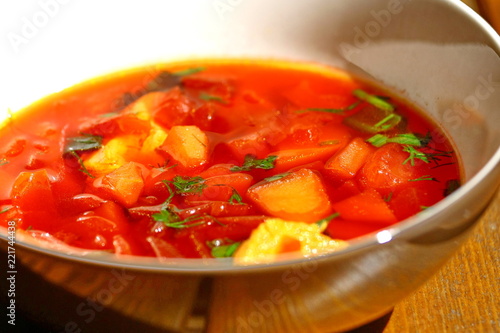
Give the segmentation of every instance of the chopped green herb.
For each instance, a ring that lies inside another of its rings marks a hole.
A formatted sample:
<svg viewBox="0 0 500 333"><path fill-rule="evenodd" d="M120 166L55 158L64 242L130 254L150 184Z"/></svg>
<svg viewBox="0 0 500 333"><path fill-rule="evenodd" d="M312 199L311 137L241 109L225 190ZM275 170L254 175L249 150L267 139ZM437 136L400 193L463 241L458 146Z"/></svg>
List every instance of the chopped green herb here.
<svg viewBox="0 0 500 333"><path fill-rule="evenodd" d="M63 154L65 154L77 152L81 152L90 151L98 149L102 147L102 137L95 135L83 135L85 136L71 137L66 139L66 142L63 150Z"/></svg>
<svg viewBox="0 0 500 333"><path fill-rule="evenodd" d="M398 134L391 138L385 135L381 134L377 134L373 136L366 140L366 141L370 143L376 147L380 147L388 143L395 143L414 146L418 147L422 146L422 142L416 135L411 133L405 134Z"/></svg>
<svg viewBox="0 0 500 333"><path fill-rule="evenodd" d="M233 191L231 196L228 201L229 201L230 204L243 204L241 195L237 192L237 190L233 188Z"/></svg>
<svg viewBox="0 0 500 333"><path fill-rule="evenodd" d="M204 183L205 179L199 176L193 177L188 176L184 177L177 174L171 181L165 181L174 185L175 193L180 194L189 194L194 193L198 194L202 192L202 190L208 186Z"/></svg>
<svg viewBox="0 0 500 333"><path fill-rule="evenodd" d="M461 186L460 181L456 179L451 179L453 180L448 180L446 183L446 187L444 191L444 196L448 196L449 195L455 191Z"/></svg>
<svg viewBox="0 0 500 333"><path fill-rule="evenodd" d="M327 223L336 218L340 216L340 213L336 212L326 217L315 222L322 229L326 227Z"/></svg>
<svg viewBox="0 0 500 333"><path fill-rule="evenodd" d="M108 113L100 114L99 117L104 118L108 118L116 116L120 113L117 112L110 112Z"/></svg>
<svg viewBox="0 0 500 333"><path fill-rule="evenodd" d="M234 172L247 171L258 168L267 170L275 168L275 161L277 158L277 156L271 155L264 159L257 159L255 155L248 154L245 157L242 167L236 166L231 167L230 170Z"/></svg>
<svg viewBox="0 0 500 333"><path fill-rule="evenodd" d="M227 104L227 102L223 99L221 97L212 95L205 93L201 93L199 96L200 99L207 101L215 101L223 104Z"/></svg>
<svg viewBox="0 0 500 333"><path fill-rule="evenodd" d="M427 175L420 177L416 179L411 179L407 181L413 181L411 182L418 181L438 181L437 179L430 176L430 175Z"/></svg>
<svg viewBox="0 0 500 333"><path fill-rule="evenodd" d="M264 181L270 182L278 180L283 178L289 175L291 173L288 172L279 174L269 177L265 178Z"/></svg>
<svg viewBox="0 0 500 333"><path fill-rule="evenodd" d="M403 119L400 115L386 110L382 110L371 106L368 106L361 109L354 114L343 119L344 124L360 131L373 134L383 132L389 131L397 126L400 127L400 124L404 124Z"/></svg>
<svg viewBox="0 0 500 333"><path fill-rule="evenodd" d="M7 207L1 210L0 213L1 214L5 213L12 209L13 207L11 206L9 207Z"/></svg>
<svg viewBox="0 0 500 333"><path fill-rule="evenodd" d="M422 211L427 209L431 207L429 206L422 206L424 205L420 206L420 208Z"/></svg>
<svg viewBox="0 0 500 333"><path fill-rule="evenodd" d="M327 140L329 141L325 141L319 142L319 145L322 146L334 145L339 143L339 140Z"/></svg>
<svg viewBox="0 0 500 333"><path fill-rule="evenodd" d="M361 102L357 101L352 104L346 107L341 109L331 108L309 108L301 110L297 110L296 113L303 113L312 111L323 112L338 114L341 114L345 112L353 109L359 105L360 103Z"/></svg>
<svg viewBox="0 0 500 333"><path fill-rule="evenodd" d="M69 152L70 155L75 157L77 160L81 168L82 169L78 170L85 174L91 178L95 178L88 170L84 164L83 160L81 158L74 150L70 151Z"/></svg>
<svg viewBox="0 0 500 333"><path fill-rule="evenodd" d="M365 101L379 109L386 111L393 112L395 108L394 107L393 105L388 102L384 99L374 95L372 95L360 89L357 89L353 91L353 95L361 100Z"/></svg>
<svg viewBox="0 0 500 333"><path fill-rule="evenodd" d="M391 201L393 196L393 192L391 191L388 195L383 198L383 199L385 202L389 202Z"/></svg>
<svg viewBox="0 0 500 333"><path fill-rule="evenodd" d="M407 152L411 155L404 161L403 160L403 164L407 164L405 163L410 162L411 166L415 166L415 159L419 159L426 163L429 163L428 155L427 154L417 150L412 146L407 145L403 147L403 151Z"/></svg>
<svg viewBox="0 0 500 333"><path fill-rule="evenodd" d="M205 222L203 221L195 223L189 223L192 222L202 220L205 218L199 215L195 216L191 216L183 220L182 221L179 215L168 208L165 209L162 209L159 213L153 214L152 217L155 221L163 223L165 226L178 229L186 228L201 225Z"/></svg>
<svg viewBox="0 0 500 333"><path fill-rule="evenodd" d="M198 73L206 70L206 67L201 67L202 66L198 67L190 68L183 70L177 71L172 73L172 75L179 76L186 76Z"/></svg>
<svg viewBox="0 0 500 333"><path fill-rule="evenodd" d="M29 231L33 229L33 227L34 226L30 225L26 228L26 231Z"/></svg>
<svg viewBox="0 0 500 333"><path fill-rule="evenodd" d="M6 158L2 158L1 160L0 158L0 166L2 166L8 164L9 162Z"/></svg>
<svg viewBox="0 0 500 333"><path fill-rule="evenodd" d="M211 253L214 258L222 258L231 257L236 251L239 246L240 246L241 242L236 242L231 244L223 245L216 246L211 249Z"/></svg>

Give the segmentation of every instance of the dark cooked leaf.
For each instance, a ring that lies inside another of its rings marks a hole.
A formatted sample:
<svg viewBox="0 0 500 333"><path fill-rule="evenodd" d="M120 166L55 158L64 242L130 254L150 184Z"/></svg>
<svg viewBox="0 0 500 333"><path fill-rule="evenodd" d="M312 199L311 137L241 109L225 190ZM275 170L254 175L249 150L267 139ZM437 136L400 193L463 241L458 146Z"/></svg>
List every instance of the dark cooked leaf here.
<svg viewBox="0 0 500 333"><path fill-rule="evenodd" d="M63 154L67 154L73 152L81 152L90 151L98 149L102 147L102 137L94 135L83 135L85 136L71 137L67 138L66 141L63 152Z"/></svg>
<svg viewBox="0 0 500 333"><path fill-rule="evenodd" d="M444 191L444 196L448 196L449 195L458 189L461 185L460 181L456 179L452 179L454 180L448 180L446 183L446 187Z"/></svg>

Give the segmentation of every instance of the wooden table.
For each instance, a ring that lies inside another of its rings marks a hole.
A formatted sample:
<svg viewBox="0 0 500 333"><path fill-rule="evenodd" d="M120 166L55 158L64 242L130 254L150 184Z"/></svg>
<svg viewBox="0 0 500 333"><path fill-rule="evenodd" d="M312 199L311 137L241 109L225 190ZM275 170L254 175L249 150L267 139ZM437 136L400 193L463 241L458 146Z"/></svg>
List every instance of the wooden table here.
<svg viewBox="0 0 500 333"><path fill-rule="evenodd" d="M384 333L443 332L463 333L476 332L500 332L500 191L494 201L479 223L474 233L455 256L426 284L419 290L394 308L393 312L388 319L387 326L379 331Z"/></svg>

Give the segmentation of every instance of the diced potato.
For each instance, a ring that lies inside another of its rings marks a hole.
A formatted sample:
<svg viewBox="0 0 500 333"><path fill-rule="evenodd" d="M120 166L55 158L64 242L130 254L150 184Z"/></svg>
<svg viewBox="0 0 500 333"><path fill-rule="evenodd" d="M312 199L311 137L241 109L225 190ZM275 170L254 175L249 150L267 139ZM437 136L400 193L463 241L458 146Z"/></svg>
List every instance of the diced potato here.
<svg viewBox="0 0 500 333"><path fill-rule="evenodd" d="M234 256L234 259L237 264L243 265L259 263L267 263L275 261L277 255L290 252L298 252L304 257L308 257L341 249L347 246L347 242L340 240L335 240L323 234L319 225L300 222L287 221L277 218L272 218L259 225L252 233L250 237L239 247Z"/></svg>
<svg viewBox="0 0 500 333"><path fill-rule="evenodd" d="M143 143L141 150L141 153L148 154L155 152L156 149L162 145L166 138L167 138L168 134L164 129L156 125L151 130L148 136Z"/></svg>
<svg viewBox="0 0 500 333"><path fill-rule="evenodd" d="M96 177L107 174L117 169L127 163L130 159L130 157L135 155L141 150L141 137L134 135L127 135L114 138L109 141L83 162L88 171Z"/></svg>
<svg viewBox="0 0 500 333"><path fill-rule="evenodd" d="M206 134L196 126L173 126L170 130L166 139L162 146L162 150L169 154L172 158L186 168L195 168L203 165L208 161L209 153L209 141Z"/></svg>
<svg viewBox="0 0 500 333"><path fill-rule="evenodd" d="M109 196L114 200L128 207L136 203L144 188L144 181L140 164L133 162L129 162L119 168L108 174L95 180L93 185L96 189L104 191L105 194Z"/></svg>
<svg viewBox="0 0 500 333"><path fill-rule="evenodd" d="M248 197L253 203L270 215L288 220L297 220L312 223L325 216L331 212L331 204L321 179L314 171L305 168L286 174L281 178L269 181L265 180L250 187L248 191Z"/></svg>

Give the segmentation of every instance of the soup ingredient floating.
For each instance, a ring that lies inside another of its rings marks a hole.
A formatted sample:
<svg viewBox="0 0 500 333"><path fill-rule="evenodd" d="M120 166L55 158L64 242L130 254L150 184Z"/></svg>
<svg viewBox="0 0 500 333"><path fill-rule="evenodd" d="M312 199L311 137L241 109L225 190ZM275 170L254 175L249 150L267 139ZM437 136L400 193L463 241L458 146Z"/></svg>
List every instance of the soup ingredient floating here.
<svg viewBox="0 0 500 333"><path fill-rule="evenodd" d="M345 73L319 66L284 63L212 61L200 64L163 65L154 70L134 70L93 80L48 97L7 119L0 129L0 224L5 227L13 224L31 234L79 248L108 251L121 255L155 256L162 258L213 258L234 257L239 264L274 261L277 255L290 252L311 256L344 248L348 240L389 226L432 206L460 186L459 166L451 144L437 127L415 110L379 89L354 79Z"/></svg>

